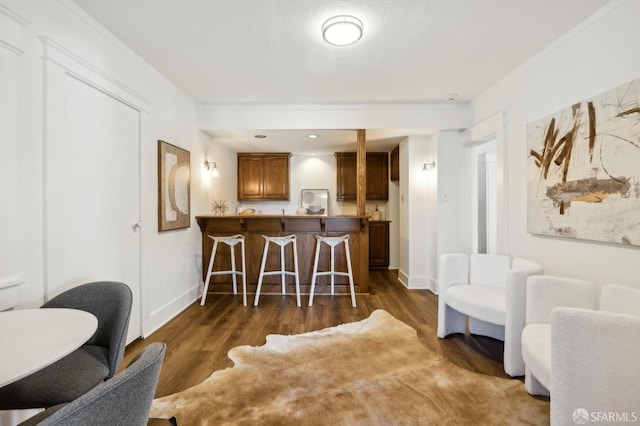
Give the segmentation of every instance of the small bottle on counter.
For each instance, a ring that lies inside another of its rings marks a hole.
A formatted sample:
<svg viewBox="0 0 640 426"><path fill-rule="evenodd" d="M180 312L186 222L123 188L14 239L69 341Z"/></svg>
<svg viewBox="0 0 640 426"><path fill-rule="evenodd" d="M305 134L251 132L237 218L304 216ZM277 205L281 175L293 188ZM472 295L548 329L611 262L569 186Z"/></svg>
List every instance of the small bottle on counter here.
<svg viewBox="0 0 640 426"><path fill-rule="evenodd" d="M377 221L381 220L381 213L378 209L378 205L376 205L376 207L375 211L374 211L372 216L372 220Z"/></svg>

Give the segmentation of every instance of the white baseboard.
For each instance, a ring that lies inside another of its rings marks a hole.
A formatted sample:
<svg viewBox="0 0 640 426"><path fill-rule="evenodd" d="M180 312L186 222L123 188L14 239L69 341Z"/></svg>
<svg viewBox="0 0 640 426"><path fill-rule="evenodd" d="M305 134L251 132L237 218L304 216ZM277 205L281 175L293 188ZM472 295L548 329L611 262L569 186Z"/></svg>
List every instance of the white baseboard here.
<svg viewBox="0 0 640 426"><path fill-rule="evenodd" d="M437 284L435 280L431 277L425 276L408 276L403 270L398 270L398 279L407 289L412 290L420 290L425 289L429 290L435 294L437 294Z"/></svg>
<svg viewBox="0 0 640 426"><path fill-rule="evenodd" d="M146 338L184 310L196 300L198 299L201 289L201 285L197 284L161 308L151 313L150 317L143 320L142 333L142 337Z"/></svg>

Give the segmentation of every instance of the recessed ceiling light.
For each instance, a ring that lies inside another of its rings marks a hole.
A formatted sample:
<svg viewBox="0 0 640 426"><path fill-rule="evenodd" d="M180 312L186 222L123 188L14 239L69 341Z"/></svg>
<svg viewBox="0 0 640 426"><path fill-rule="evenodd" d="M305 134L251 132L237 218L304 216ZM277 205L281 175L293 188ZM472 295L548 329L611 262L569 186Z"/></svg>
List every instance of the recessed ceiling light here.
<svg viewBox="0 0 640 426"><path fill-rule="evenodd" d="M263 134L257 134L253 136L256 138L266 138L267 136Z"/></svg>
<svg viewBox="0 0 640 426"><path fill-rule="evenodd" d="M311 139L315 139L319 137L318 136L317 134L309 134L307 137Z"/></svg>
<svg viewBox="0 0 640 426"><path fill-rule="evenodd" d="M322 35L324 40L330 44L337 46L345 46L353 44L361 38L363 34L363 24L359 19L348 15L340 15L328 19L322 26Z"/></svg>

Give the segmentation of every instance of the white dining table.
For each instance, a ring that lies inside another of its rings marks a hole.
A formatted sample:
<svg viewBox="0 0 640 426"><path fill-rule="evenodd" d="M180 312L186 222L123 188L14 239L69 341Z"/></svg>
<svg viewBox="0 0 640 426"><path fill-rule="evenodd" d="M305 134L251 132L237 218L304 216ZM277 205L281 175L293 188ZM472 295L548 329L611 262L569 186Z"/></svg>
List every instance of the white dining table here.
<svg viewBox="0 0 640 426"><path fill-rule="evenodd" d="M29 309L0 312L0 386L7 385L57 361L80 347L95 333L98 323L97 318L92 314L82 310L58 308L42 308L40 309Z"/></svg>

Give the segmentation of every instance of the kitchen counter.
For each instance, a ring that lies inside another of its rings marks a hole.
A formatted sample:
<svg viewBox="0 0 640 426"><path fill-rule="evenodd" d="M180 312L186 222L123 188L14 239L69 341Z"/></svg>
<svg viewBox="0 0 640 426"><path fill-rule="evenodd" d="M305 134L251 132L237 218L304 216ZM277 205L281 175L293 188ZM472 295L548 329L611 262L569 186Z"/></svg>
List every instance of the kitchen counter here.
<svg viewBox="0 0 640 426"><path fill-rule="evenodd" d="M355 288L358 293L368 293L369 218L365 216L263 215L233 215L223 216L209 215L195 216L202 233L202 274L205 279L213 242L208 236L226 236L238 234L245 236L245 243L248 293L255 293L265 242L263 236L282 236L295 234L297 238L299 273L301 292L308 294L312 275L316 241L315 235L332 236L349 235L350 251ZM212 276L209 292L223 292L227 293L231 291L231 275ZM230 248L224 245L219 245L214 270L230 269ZM281 294L280 285L280 276L265 276L261 295L270 294ZM272 244L270 248L266 270L279 269L279 247ZM323 244L319 260L319 271L330 270L330 258L328 246ZM335 252L336 270L347 271L343 245L338 245ZM320 295L329 292L330 277L324 276L317 279L315 294ZM349 293L348 278L335 276L336 293ZM292 270L292 245L287 245L285 252L287 270ZM287 294L295 294L295 283L293 277L287 277ZM239 250L236 250L236 264L241 266Z"/></svg>

